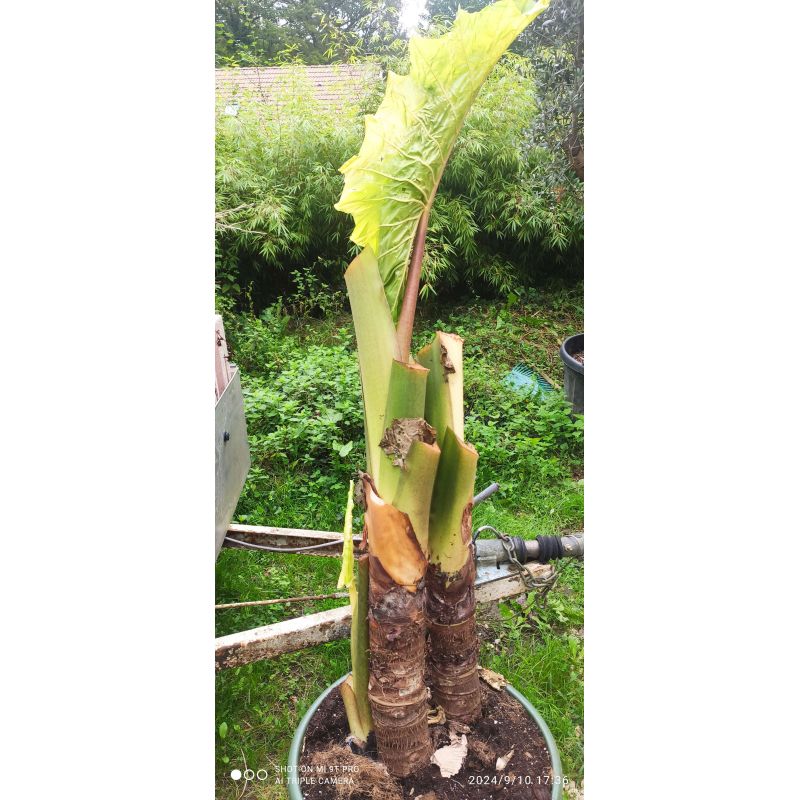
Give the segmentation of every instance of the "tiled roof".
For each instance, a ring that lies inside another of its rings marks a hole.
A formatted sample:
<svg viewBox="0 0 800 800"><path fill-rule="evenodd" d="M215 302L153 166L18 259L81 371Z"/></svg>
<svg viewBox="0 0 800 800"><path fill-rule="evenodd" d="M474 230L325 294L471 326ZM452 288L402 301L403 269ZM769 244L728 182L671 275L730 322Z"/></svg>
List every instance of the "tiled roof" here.
<svg viewBox="0 0 800 800"><path fill-rule="evenodd" d="M373 64L343 64L335 65L269 67L226 68L216 70L216 90L219 97L226 102L249 95L266 103L280 102L279 98L296 85L309 84L317 100L325 106L342 107L362 100L376 81L382 79L380 68Z"/></svg>

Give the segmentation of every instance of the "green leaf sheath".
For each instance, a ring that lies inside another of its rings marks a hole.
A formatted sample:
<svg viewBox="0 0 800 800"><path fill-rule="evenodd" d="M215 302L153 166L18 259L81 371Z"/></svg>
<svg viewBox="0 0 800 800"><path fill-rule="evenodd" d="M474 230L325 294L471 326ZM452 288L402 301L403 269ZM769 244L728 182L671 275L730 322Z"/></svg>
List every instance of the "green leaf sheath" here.
<svg viewBox="0 0 800 800"><path fill-rule="evenodd" d="M423 553L428 554L430 504L440 455L439 445L416 441L411 446L405 469L400 476L394 501L395 507L408 515Z"/></svg>
<svg viewBox="0 0 800 800"><path fill-rule="evenodd" d="M354 483L351 479L349 483L349 487L343 531L342 558L342 563L339 578L337 584L337 589L350 588L353 583L353 577L354 551L352 533L352 522L354 503Z"/></svg>
<svg viewBox="0 0 800 800"><path fill-rule="evenodd" d="M352 535L352 519L354 503L354 483L350 480L343 535L342 566L337 588L348 587L352 614L350 643L351 655L351 673L340 688L351 734L364 744L372 727L372 721L368 698L368 662L369 636L367 620L368 608L368 555L359 556L357 574L354 576L354 545Z"/></svg>
<svg viewBox="0 0 800 800"><path fill-rule="evenodd" d="M351 638L351 651L353 688L362 725L368 732L372 730L372 720L368 696L369 666L368 596L369 578L369 555L361 555L358 560L358 570L356 578L356 588L353 612L353 626Z"/></svg>
<svg viewBox="0 0 800 800"><path fill-rule="evenodd" d="M389 427L394 420L405 419L424 418L425 410L425 397L428 374L428 370L419 365L406 364L394 359L391 366L388 394L384 419L384 426ZM380 495L386 502L393 503L398 483L405 467L393 463L393 459L382 451L380 456L379 479L376 483Z"/></svg>
<svg viewBox="0 0 800 800"><path fill-rule="evenodd" d="M445 434L431 505L429 540L430 557L426 575L426 611L430 642L428 668L434 701L443 708L448 718L469 724L480 716L480 689L477 670L478 644L475 623L475 566L471 536L472 523L471 512L478 455L474 448L461 441L449 427Z"/></svg>
<svg viewBox="0 0 800 800"><path fill-rule="evenodd" d="M463 389L463 342L459 335L437 332L431 343L422 348L417 355L418 362L429 369L426 392L425 419L436 429L439 441L443 440L444 432L449 426L460 439L464 437Z"/></svg>
<svg viewBox="0 0 800 800"><path fill-rule="evenodd" d="M477 451L470 445L465 443L448 427L441 445L441 452L432 496L429 529L430 564L438 566L443 573L455 573L462 568L468 557L471 540L471 530L465 530L463 526L465 514L469 512L473 495L478 456Z"/></svg>
<svg viewBox="0 0 800 800"><path fill-rule="evenodd" d="M409 44L410 72L402 76L389 71L384 98L376 113L365 118L365 137L360 152L339 168L346 178L342 195L335 208L353 215L355 226L350 239L375 253L393 321L397 319L402 303L413 240L422 214L431 208L443 171L466 115L487 75L516 36L539 14L547 8L550 0L501 0L475 13L459 11L450 32L438 37L412 37Z"/></svg>
<svg viewBox="0 0 800 800"><path fill-rule="evenodd" d="M379 443L383 435L385 414L392 363L398 356L394 327L379 272L377 262L371 250L365 248L344 273L351 306L356 335L364 406L367 470L377 483L379 477L380 457L381 453Z"/></svg>

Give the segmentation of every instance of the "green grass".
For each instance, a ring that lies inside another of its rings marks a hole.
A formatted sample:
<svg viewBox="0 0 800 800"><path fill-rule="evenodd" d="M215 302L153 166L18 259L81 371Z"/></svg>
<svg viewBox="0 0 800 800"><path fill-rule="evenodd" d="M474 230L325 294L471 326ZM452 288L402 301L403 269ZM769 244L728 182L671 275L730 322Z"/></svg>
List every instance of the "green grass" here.
<svg viewBox="0 0 800 800"><path fill-rule="evenodd" d="M414 345L422 345L437 328L459 333L465 340L466 435L480 453L477 489L497 480L503 489L475 510L474 525L490 524L511 534L525 537L583 528L582 419L573 422L557 392L541 401L507 390L500 381L519 360L560 382L559 341L583 328L581 287L533 294L503 305L479 301L455 307L420 312ZM349 477L361 466L363 447L360 395L354 337L346 315L318 320L289 318L278 305L257 318L227 313L224 320L235 360L241 367L253 465L235 519L252 524L341 530ZM564 565L556 588L526 611L514 601L501 604L499 611L481 607L482 664L502 673L537 706L555 734L567 776L579 782L583 773L583 565L575 562ZM250 784L245 798L285 798L285 788L274 784L274 768L285 763L294 728L320 691L350 668L348 642L342 641L217 673L217 798L239 798L243 784L230 779L231 768L268 769L271 779ZM224 549L216 563L217 603L335 592L339 559ZM341 599L216 612L217 636L344 604Z"/></svg>

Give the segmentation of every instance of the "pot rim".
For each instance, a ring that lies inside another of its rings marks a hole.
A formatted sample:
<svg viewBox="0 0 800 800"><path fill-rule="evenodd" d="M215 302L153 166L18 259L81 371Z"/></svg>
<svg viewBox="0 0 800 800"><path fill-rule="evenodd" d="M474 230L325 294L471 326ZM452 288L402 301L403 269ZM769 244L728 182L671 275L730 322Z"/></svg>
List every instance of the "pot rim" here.
<svg viewBox="0 0 800 800"><path fill-rule="evenodd" d="M296 728L290 747L287 766L289 767L287 787L289 800L304 800L299 783L293 779L292 769L299 765L300 758L306 730L311 719L327 696L340 684L347 678L348 672L329 686L320 694L307 711ZM521 704L536 723L545 741L550 758L553 777L551 800L562 800L563 772L559 752L554 738L545 721L530 701L509 683L505 688L507 693L516 699Z"/></svg>
<svg viewBox="0 0 800 800"><path fill-rule="evenodd" d="M568 344L580 338L582 346L583 342L584 333L580 332L572 335L566 338L560 347L559 354L561 359L566 366L582 375L584 374L584 365L572 356L567 349Z"/></svg>

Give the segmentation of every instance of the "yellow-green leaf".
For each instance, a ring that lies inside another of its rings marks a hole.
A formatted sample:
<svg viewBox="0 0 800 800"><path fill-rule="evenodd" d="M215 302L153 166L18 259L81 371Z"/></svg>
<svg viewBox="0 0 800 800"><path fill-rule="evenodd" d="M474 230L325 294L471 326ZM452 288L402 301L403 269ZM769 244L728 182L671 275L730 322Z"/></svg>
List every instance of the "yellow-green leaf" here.
<svg viewBox="0 0 800 800"><path fill-rule="evenodd" d="M436 429L439 442L443 439L445 430L450 427L459 439L464 437L463 383L463 340L457 335L438 331L434 336L432 342L421 349L417 355L418 362L428 369L425 403L425 419Z"/></svg>
<svg viewBox="0 0 800 800"><path fill-rule="evenodd" d="M342 562L341 569L337 585L337 589L350 588L353 583L353 576L354 554L352 532L352 523L354 503L354 482L351 480L349 484L349 489L344 521L342 553Z"/></svg>
<svg viewBox="0 0 800 800"><path fill-rule="evenodd" d="M413 240L421 214L431 207L441 176L465 117L487 75L513 40L535 17L547 8L550 0L501 0L473 14L459 10L451 30L440 37L412 37L409 45L410 69L408 76L389 72L384 99L375 114L365 117L365 137L360 152L339 169L346 176L343 192L336 209L353 215L355 226L350 239L363 247L370 247L376 256L393 319L398 319Z"/></svg>

